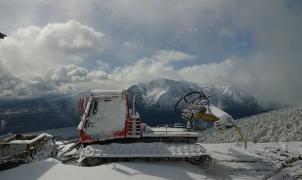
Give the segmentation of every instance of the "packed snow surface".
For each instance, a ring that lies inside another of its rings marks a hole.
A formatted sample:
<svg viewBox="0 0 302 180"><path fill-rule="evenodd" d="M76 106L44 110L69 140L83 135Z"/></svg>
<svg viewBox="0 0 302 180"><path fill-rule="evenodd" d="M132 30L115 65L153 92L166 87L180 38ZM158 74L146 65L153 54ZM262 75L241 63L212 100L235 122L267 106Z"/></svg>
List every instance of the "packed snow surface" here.
<svg viewBox="0 0 302 180"><path fill-rule="evenodd" d="M55 159L48 159L27 164L22 165L16 168L3 171L0 172L0 180L16 180L20 179L27 180L32 180L36 179L43 180L61 179L80 180L87 179L91 180L108 179L142 179L146 180L151 179L186 179L190 180L195 179L295 179L302 178L302 142L291 142L287 143L266 143L248 144L247 150L239 143L215 144L204 144L204 146L212 155L216 162L211 170L206 172L197 166L192 165L186 162L179 161L171 162L167 161L153 162L138 161L115 163L110 163L93 167L83 167L72 165L63 164Z"/></svg>

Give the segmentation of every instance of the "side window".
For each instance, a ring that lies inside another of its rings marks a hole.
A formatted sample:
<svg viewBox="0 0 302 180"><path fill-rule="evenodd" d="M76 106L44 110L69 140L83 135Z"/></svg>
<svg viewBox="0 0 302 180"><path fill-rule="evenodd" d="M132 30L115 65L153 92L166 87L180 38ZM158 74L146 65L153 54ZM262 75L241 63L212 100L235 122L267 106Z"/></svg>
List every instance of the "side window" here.
<svg viewBox="0 0 302 180"><path fill-rule="evenodd" d="M92 101L94 102L92 108L92 113L94 114L98 113L97 112L98 101L94 101L96 100Z"/></svg>
<svg viewBox="0 0 302 180"><path fill-rule="evenodd" d="M94 99L93 99L91 103L88 116L91 118L91 117L97 113L97 109L98 101Z"/></svg>

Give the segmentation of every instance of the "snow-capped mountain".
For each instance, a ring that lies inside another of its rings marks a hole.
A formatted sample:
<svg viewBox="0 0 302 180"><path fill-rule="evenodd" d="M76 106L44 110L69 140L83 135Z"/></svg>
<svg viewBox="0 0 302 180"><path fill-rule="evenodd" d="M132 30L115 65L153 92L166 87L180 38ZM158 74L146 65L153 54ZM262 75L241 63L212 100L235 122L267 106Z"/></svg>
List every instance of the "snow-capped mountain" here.
<svg viewBox="0 0 302 180"><path fill-rule="evenodd" d="M239 119L238 123L241 128L243 133L246 137L248 141L253 142L276 142L283 141L281 142L296 141L302 141L302 106L298 107L292 107L271 111L269 112L251 116L246 118ZM203 131L203 142L210 143L234 142L239 141L239 139L234 129L227 130L222 134L218 133L213 128Z"/></svg>
<svg viewBox="0 0 302 180"><path fill-rule="evenodd" d="M257 101L254 97L246 92L236 88L228 86L212 86L200 85L184 81L177 81L166 79L159 79L153 81L132 86L128 89L132 92L137 92L143 95L139 98L137 103L139 104L138 108L144 120L151 124L162 123L166 123L171 124L184 121L177 117L174 111L174 106L177 101L182 97L188 93L192 91L201 91L205 93L209 98L211 103L215 105L229 113L235 118L239 118L252 115L270 110L275 108L273 105L265 106Z"/></svg>
<svg viewBox="0 0 302 180"><path fill-rule="evenodd" d="M272 106L263 106L252 96L245 92L235 88L227 86L205 86L183 81L177 81L165 79L161 79L132 86L128 89L132 92L138 92L143 95L137 97L137 108L144 122L151 125L158 125L180 123L186 122L176 115L174 108L175 103L184 95L192 91L203 91L210 99L211 103L223 109L235 118L238 118L255 114L275 108ZM0 105L0 134L4 134L10 132L29 132L66 127L75 126L79 123L80 113L78 110L78 101L81 96L88 96L91 94L87 91L75 95L61 94L53 94L43 95L36 97L20 98L16 97L12 98L1 98Z"/></svg>

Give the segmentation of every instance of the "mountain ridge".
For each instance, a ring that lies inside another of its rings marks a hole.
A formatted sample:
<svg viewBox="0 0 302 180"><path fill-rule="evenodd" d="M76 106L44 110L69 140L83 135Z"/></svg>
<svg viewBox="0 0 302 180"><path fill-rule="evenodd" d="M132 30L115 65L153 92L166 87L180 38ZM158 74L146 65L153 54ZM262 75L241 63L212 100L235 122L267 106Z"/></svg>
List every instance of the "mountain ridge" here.
<svg viewBox="0 0 302 180"><path fill-rule="evenodd" d="M154 122L158 122L171 124L176 123L184 123L184 121L177 116L174 111L174 106L177 101L185 95L190 92L195 91L202 91L205 95L209 97L210 102L215 105L229 113L236 119L275 109L277 106L270 104L269 105L260 103L257 99L248 93L242 90L229 86L225 86L219 85L215 86L201 85L189 82L183 81L178 81L167 79L159 79L148 82L140 83L136 85L129 87L130 92L135 93L141 94L141 98L137 98L137 104L138 109L141 114L142 118L148 123L153 124L154 119L160 119Z"/></svg>
<svg viewBox="0 0 302 180"><path fill-rule="evenodd" d="M159 125L179 123L187 123L177 115L174 110L174 106L179 98L192 91L203 91L206 95L210 96L210 101L227 112L231 114L234 118L238 118L264 112L274 108L275 107L264 108L258 103L256 99L247 93L229 86L218 86L214 87L196 84L184 81L177 81L166 79L160 79L149 82L140 83L129 88L129 92L139 92L143 95L137 97L137 106L138 111L141 115L142 121L151 125ZM80 113L77 108L80 96L90 96L89 91L84 91L75 95L61 94L52 94L40 95L36 97L26 98L10 97L6 98L2 97L0 103L0 134L11 132L20 133L67 127L76 126L80 119Z"/></svg>

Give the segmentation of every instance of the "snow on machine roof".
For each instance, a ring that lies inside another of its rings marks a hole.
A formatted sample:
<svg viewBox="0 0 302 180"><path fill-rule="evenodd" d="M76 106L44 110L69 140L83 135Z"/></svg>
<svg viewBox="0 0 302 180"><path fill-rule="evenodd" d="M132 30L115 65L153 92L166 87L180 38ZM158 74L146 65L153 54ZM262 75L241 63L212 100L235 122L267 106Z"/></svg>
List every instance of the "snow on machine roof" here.
<svg viewBox="0 0 302 180"><path fill-rule="evenodd" d="M91 92L91 96L96 97L101 97L116 96L120 96L126 91L124 90L92 90Z"/></svg>

